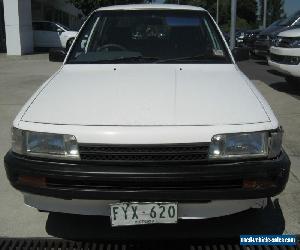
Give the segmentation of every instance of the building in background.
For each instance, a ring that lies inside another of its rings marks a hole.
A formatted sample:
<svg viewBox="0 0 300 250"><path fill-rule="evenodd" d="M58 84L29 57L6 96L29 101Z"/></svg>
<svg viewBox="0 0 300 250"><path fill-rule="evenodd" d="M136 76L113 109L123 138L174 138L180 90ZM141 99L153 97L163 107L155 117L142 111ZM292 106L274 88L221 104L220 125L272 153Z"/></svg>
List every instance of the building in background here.
<svg viewBox="0 0 300 250"><path fill-rule="evenodd" d="M78 30L82 23L82 18L83 16L80 10L76 9L73 5L64 0L0 0L0 52L7 51L7 55L20 55L34 52L33 51L33 40L32 21L44 21L42 20L57 22L69 27L74 30Z"/></svg>
<svg viewBox="0 0 300 250"><path fill-rule="evenodd" d="M42 20L51 21L63 24L73 30L77 30L80 29L82 16L81 12L72 5L66 2L66 0L31 0L32 20L35 21L40 21Z"/></svg>
<svg viewBox="0 0 300 250"><path fill-rule="evenodd" d="M0 53L2 53L6 52L6 48L5 35L5 30L4 17L4 13L3 0L0 0Z"/></svg>

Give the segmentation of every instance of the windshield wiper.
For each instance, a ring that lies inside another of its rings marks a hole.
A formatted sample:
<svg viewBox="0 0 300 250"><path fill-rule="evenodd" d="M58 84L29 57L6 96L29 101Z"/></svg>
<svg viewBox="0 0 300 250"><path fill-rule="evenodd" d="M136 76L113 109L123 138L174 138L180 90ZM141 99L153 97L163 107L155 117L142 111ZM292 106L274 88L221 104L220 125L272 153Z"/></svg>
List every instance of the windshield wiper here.
<svg viewBox="0 0 300 250"><path fill-rule="evenodd" d="M128 61L126 60L131 61L156 61L160 59L156 57L152 57L138 56L134 56L132 57L128 57L118 58L114 60L121 61Z"/></svg>
<svg viewBox="0 0 300 250"><path fill-rule="evenodd" d="M146 62L155 63L177 62L188 62L203 61L208 62L206 61L218 62L222 61L227 62L226 57L218 55L207 55L201 54L199 55L198 55L187 57L172 58L164 59L159 58L155 57L133 56L131 57L121 57L113 59L104 59L92 61L76 61L70 62L68 63L79 64L83 63L86 64L99 64L103 63L103 64L124 63L128 63L133 62L142 63Z"/></svg>
<svg viewBox="0 0 300 250"><path fill-rule="evenodd" d="M131 56L133 57L122 57L113 59L101 60L94 62L95 63L99 63L103 62L108 63L115 63L132 62L151 62L159 60L159 58L153 57L135 56Z"/></svg>
<svg viewBox="0 0 300 250"><path fill-rule="evenodd" d="M187 57L171 58L167 59L163 59L153 62L156 63L175 62L193 61L210 60L225 60L227 59L223 56L215 55L209 55L202 54L198 55Z"/></svg>
<svg viewBox="0 0 300 250"><path fill-rule="evenodd" d="M117 63L136 62L153 62L159 60L159 58L153 57L134 56L132 57L123 57L112 59L104 59L96 60L78 61L75 60L68 63L72 64L110 64Z"/></svg>

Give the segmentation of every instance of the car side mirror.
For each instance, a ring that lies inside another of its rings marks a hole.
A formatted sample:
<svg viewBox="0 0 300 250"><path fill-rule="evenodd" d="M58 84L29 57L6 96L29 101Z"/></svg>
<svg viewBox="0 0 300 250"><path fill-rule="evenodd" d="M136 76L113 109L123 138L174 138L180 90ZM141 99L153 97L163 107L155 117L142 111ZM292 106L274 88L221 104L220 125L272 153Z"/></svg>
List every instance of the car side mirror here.
<svg viewBox="0 0 300 250"><path fill-rule="evenodd" d="M250 52L248 48L234 48L232 51L232 53L234 57L235 61L239 62L240 61L245 61L250 59Z"/></svg>
<svg viewBox="0 0 300 250"><path fill-rule="evenodd" d="M74 40L74 38L70 38L66 44L66 51L70 51L69 50Z"/></svg>
<svg viewBox="0 0 300 250"><path fill-rule="evenodd" d="M63 33L63 30L60 28L58 28L57 31L59 34Z"/></svg>
<svg viewBox="0 0 300 250"><path fill-rule="evenodd" d="M63 62L66 56L66 51L63 49L50 49L49 54L49 61L56 62Z"/></svg>

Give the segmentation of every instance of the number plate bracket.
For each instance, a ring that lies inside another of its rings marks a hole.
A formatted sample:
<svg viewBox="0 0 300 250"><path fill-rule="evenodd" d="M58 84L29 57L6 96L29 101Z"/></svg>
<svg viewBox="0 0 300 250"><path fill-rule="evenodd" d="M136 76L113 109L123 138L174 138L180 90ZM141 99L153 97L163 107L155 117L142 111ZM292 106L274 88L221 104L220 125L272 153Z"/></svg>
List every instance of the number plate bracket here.
<svg viewBox="0 0 300 250"><path fill-rule="evenodd" d="M151 224L168 224L177 223L178 217L177 212L178 204L173 202L123 202L110 205L111 217L110 215L111 220L111 224L113 227L122 226L138 225Z"/></svg>

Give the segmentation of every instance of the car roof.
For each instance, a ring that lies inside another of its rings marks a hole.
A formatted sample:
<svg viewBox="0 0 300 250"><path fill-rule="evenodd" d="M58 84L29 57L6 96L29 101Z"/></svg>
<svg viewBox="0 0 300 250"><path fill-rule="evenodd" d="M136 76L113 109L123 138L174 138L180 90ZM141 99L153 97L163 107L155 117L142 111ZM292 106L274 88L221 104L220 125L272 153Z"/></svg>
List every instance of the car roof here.
<svg viewBox="0 0 300 250"><path fill-rule="evenodd" d="M33 20L35 21L32 21L32 23L50 23L57 24L60 25L57 23L52 21L40 20L42 21L37 20Z"/></svg>
<svg viewBox="0 0 300 250"><path fill-rule="evenodd" d="M206 10L200 7L186 5L170 4L130 4L126 5L117 5L105 7L100 8L95 11L112 10L149 10L153 9L172 10L189 10L202 11L206 11Z"/></svg>

